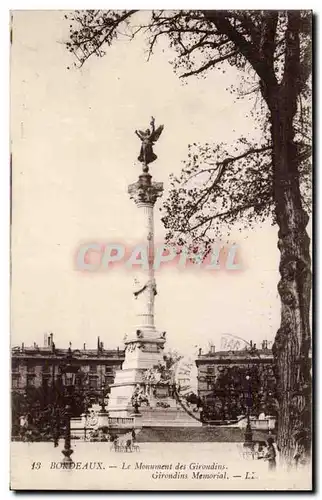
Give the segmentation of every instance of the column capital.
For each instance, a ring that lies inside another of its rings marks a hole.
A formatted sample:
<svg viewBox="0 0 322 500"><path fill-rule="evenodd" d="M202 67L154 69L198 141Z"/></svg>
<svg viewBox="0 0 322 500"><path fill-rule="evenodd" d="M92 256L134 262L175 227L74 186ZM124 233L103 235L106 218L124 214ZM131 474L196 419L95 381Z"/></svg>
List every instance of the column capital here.
<svg viewBox="0 0 322 500"><path fill-rule="evenodd" d="M156 202L158 197L162 196L163 190L163 182L153 182L150 174L146 173L141 175L140 174L138 181L128 186L128 192L131 198L138 206L147 205L153 206Z"/></svg>

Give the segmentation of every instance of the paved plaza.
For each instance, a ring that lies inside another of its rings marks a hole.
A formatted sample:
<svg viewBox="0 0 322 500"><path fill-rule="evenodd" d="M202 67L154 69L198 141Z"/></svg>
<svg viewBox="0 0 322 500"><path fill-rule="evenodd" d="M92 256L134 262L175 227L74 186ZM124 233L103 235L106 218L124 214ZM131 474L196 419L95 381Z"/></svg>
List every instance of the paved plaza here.
<svg viewBox="0 0 322 500"><path fill-rule="evenodd" d="M63 441L55 448L53 443L31 443L13 442L11 461L11 488L16 489L89 489L108 490L119 489L138 490L146 489L190 490L207 489L211 490L240 489L309 489L311 480L309 470L285 471L278 462L276 471L269 471L267 462L248 455L240 443L139 443L140 451L128 452L115 452L110 443L87 443L76 441L72 442L74 466L72 470L61 469Z"/></svg>

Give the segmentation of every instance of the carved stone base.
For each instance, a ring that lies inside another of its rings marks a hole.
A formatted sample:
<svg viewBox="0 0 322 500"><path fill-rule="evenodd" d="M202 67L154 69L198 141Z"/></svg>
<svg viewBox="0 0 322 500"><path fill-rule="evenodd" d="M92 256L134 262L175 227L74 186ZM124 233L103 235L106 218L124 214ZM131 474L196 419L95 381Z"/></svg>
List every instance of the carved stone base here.
<svg viewBox="0 0 322 500"><path fill-rule="evenodd" d="M141 419L141 425L144 429L144 427L201 427L203 423L193 418L181 408L144 408L140 407Z"/></svg>

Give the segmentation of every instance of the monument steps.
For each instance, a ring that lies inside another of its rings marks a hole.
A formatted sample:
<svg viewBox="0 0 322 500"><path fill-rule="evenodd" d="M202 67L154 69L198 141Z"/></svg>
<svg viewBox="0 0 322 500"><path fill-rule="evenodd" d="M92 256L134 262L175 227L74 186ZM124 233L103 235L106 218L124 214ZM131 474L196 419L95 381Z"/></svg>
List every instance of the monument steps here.
<svg viewBox="0 0 322 500"><path fill-rule="evenodd" d="M137 434L137 442L141 443L148 442L237 442L244 442L245 430L237 428L213 427L163 427L157 426L159 427L145 427ZM269 436L268 431L254 430L253 433L253 441L265 441Z"/></svg>

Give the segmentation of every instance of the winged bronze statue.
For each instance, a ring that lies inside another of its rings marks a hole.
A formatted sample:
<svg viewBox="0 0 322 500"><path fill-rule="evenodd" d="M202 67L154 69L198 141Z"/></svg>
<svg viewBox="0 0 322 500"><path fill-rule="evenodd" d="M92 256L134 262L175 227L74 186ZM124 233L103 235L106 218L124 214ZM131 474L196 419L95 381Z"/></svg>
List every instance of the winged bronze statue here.
<svg viewBox="0 0 322 500"><path fill-rule="evenodd" d="M157 159L157 155L153 151L153 147L154 143L158 140L163 130L164 126L160 125L156 130L155 127L155 119L152 117L150 122L151 128L144 131L136 130L135 132L142 142L141 145L140 155L138 156L138 160L147 166L150 162L151 163Z"/></svg>

